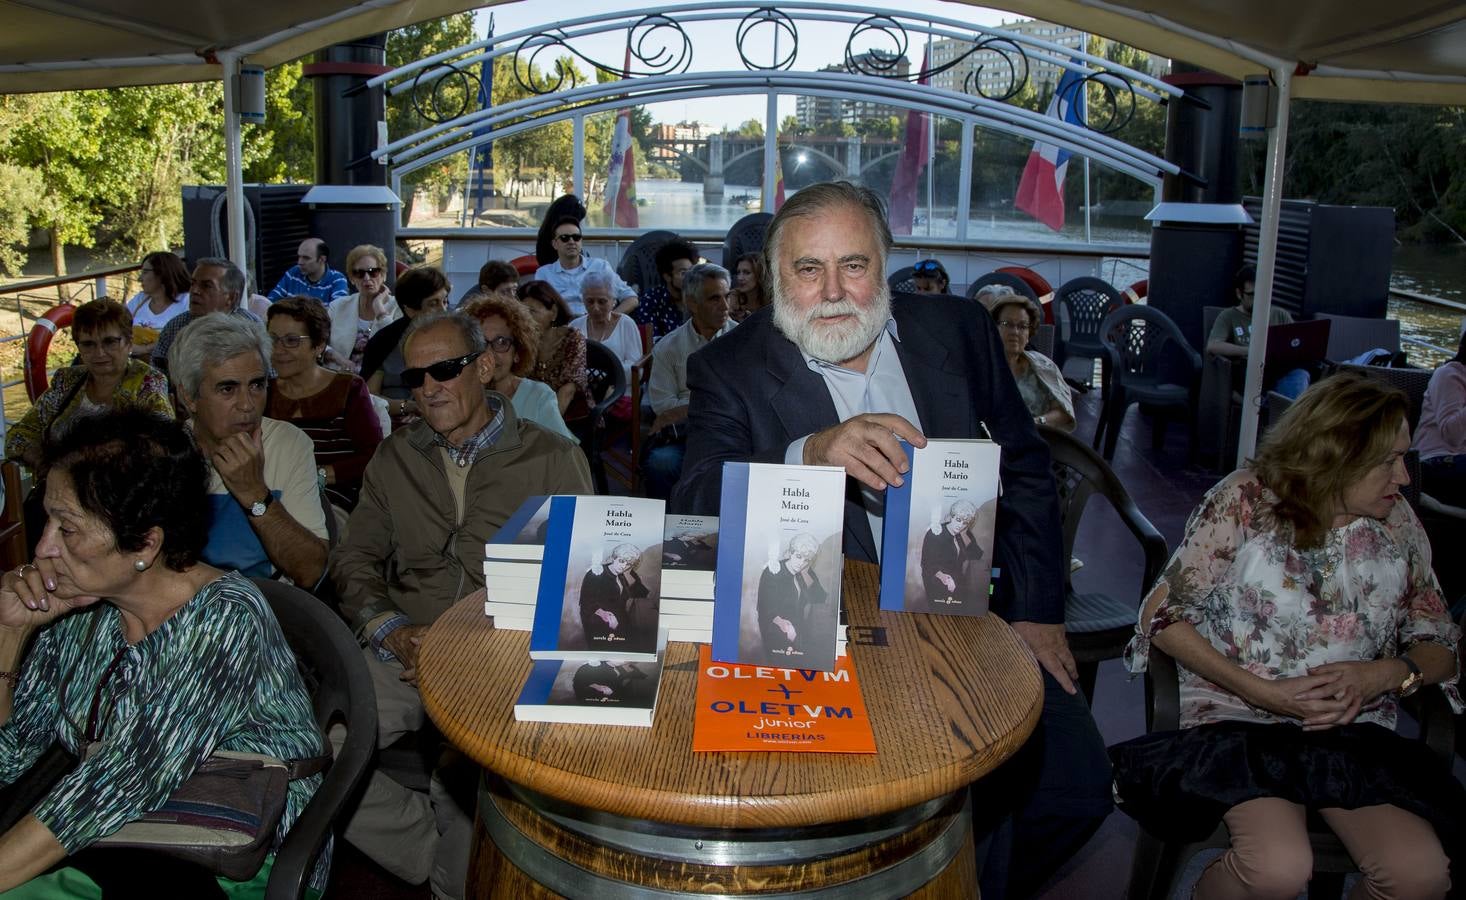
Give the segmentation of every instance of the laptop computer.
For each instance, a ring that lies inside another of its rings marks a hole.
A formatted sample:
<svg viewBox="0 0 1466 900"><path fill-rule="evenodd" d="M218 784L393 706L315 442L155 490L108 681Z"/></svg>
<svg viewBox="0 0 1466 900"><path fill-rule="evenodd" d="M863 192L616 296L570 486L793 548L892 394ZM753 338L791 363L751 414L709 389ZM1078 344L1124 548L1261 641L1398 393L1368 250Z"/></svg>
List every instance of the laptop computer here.
<svg viewBox="0 0 1466 900"><path fill-rule="evenodd" d="M1316 319L1269 326L1266 351L1266 367L1267 371L1293 369L1325 360L1331 323L1325 319Z"/></svg>

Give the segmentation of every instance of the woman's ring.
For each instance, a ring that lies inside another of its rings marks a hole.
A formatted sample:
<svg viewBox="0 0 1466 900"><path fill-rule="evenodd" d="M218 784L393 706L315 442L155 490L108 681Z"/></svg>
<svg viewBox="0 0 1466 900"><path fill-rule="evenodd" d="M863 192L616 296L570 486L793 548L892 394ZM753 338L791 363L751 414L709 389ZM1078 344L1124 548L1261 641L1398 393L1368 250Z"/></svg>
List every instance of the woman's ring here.
<svg viewBox="0 0 1466 900"><path fill-rule="evenodd" d="M16 577L24 577L24 572L28 569L37 569L36 565L29 563L25 563L15 570Z"/></svg>

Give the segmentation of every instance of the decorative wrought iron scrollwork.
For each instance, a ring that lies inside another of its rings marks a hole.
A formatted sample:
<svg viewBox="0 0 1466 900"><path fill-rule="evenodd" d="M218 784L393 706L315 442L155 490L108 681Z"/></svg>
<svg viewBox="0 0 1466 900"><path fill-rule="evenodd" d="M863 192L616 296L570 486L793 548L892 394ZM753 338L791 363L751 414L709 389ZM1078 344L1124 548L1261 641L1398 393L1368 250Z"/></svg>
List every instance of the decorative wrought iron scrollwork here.
<svg viewBox="0 0 1466 900"><path fill-rule="evenodd" d="M446 122L465 114L477 100L481 85L478 76L450 62L442 62L421 71L415 76L410 96L413 109L425 120L436 123ZM462 95L455 101L449 101L446 90L455 85L462 85Z"/></svg>
<svg viewBox="0 0 1466 900"><path fill-rule="evenodd" d="M1136 96L1134 86L1128 78L1113 72L1092 72L1075 82L1066 90L1071 96L1081 90L1086 90L1086 128L1102 134L1112 134L1124 128L1133 118L1136 108ZM1090 84L1096 85L1099 90L1087 90ZM1101 112L1103 116L1098 118L1096 112Z"/></svg>
<svg viewBox="0 0 1466 900"><path fill-rule="evenodd" d="M799 39L797 26L789 15L773 7L761 7L746 15L740 20L735 37L737 50L745 68L751 71L789 70L797 57ZM769 64L756 63L748 55L746 44L760 26L768 26L765 31L772 29L774 35L772 43L776 52ZM787 52L781 45L780 37L787 37Z"/></svg>
<svg viewBox="0 0 1466 900"><path fill-rule="evenodd" d="M643 17L628 28L628 59L625 65L610 64L591 58L571 45L563 31L546 31L527 36L520 43L514 54L515 78L526 91L540 95L578 86L575 70L563 64L563 55L567 54L585 63L592 68L626 78L686 72L692 63L693 49L691 39L679 23L666 15L652 14ZM557 52L553 66L546 67L545 71L553 71L553 80L547 77L543 83L535 83L531 76L538 56L548 48L556 48Z"/></svg>
<svg viewBox="0 0 1466 900"><path fill-rule="evenodd" d="M1029 80L1029 59L1020 45L1008 38L994 37L975 43L969 51L961 55L954 63L980 51L987 51L997 56L999 63L994 66L998 71L1007 70L1006 87L1001 91L992 94L983 85L981 76L986 64L978 66L964 78L963 92L973 94L998 102L1005 102L1020 93Z"/></svg>
<svg viewBox="0 0 1466 900"><path fill-rule="evenodd" d="M910 74L900 74L899 65L906 55L909 42L905 29L891 17L883 15L873 15L857 23L852 29L845 48L845 65L848 72L878 77L908 79ZM889 47L874 47L862 53L856 53L854 47L856 39L872 36L889 43Z"/></svg>

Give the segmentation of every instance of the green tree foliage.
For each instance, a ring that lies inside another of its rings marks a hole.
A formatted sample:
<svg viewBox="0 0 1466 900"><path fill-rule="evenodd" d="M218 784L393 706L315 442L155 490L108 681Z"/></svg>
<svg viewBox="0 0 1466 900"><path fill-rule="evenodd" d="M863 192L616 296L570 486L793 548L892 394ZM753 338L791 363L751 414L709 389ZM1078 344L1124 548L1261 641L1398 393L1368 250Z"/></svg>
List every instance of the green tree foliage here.
<svg viewBox="0 0 1466 900"><path fill-rule="evenodd" d="M476 102L476 81L451 76L435 82L425 81L419 89L388 97L386 113L388 132L394 139L416 133L433 123L424 113L451 116L473 109ZM386 48L387 65L398 67L474 41L473 15L466 12L409 26L389 33ZM411 172L403 178L404 201L408 215L420 195L426 195L436 207L445 199L454 185L466 183L468 160L467 154L458 154L431 165Z"/></svg>
<svg viewBox="0 0 1466 900"><path fill-rule="evenodd" d="M28 242L31 219L41 208L44 197L44 184L40 174L33 169L0 162L0 196L6 199L0 206L0 272L8 276L18 276L25 261L25 249Z"/></svg>
<svg viewBox="0 0 1466 900"><path fill-rule="evenodd" d="M765 135L764 122L759 119L748 119L739 125L732 133L735 137L754 138L759 138Z"/></svg>
<svg viewBox="0 0 1466 900"><path fill-rule="evenodd" d="M247 182L272 183L310 183L314 178L314 87L312 81L302 77L302 62L296 61L273 68L266 73L266 120L263 125L247 127L245 131L244 177Z"/></svg>
<svg viewBox="0 0 1466 900"><path fill-rule="evenodd" d="M1294 101L1291 108L1284 182L1284 196L1334 204L1390 206L1395 209L1398 237L1409 242L1466 242L1466 109L1455 107L1341 103L1324 101ZM1245 193L1259 195L1263 189L1265 141L1243 141L1241 185Z"/></svg>

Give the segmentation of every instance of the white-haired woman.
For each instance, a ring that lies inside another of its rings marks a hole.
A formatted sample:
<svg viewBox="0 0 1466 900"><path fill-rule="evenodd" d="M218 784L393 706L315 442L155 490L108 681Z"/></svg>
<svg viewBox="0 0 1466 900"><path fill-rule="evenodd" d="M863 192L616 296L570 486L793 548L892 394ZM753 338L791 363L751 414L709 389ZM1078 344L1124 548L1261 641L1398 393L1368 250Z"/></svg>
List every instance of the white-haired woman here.
<svg viewBox="0 0 1466 900"><path fill-rule="evenodd" d="M630 369L643 354L641 335L633 319L628 315L614 310L614 279L606 273L590 272L581 281L581 298L587 313L569 322L571 327L583 333L587 338L607 346L621 360L629 375Z"/></svg>

